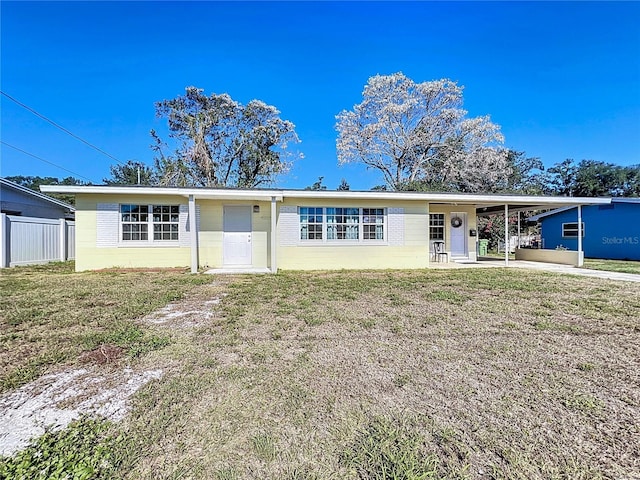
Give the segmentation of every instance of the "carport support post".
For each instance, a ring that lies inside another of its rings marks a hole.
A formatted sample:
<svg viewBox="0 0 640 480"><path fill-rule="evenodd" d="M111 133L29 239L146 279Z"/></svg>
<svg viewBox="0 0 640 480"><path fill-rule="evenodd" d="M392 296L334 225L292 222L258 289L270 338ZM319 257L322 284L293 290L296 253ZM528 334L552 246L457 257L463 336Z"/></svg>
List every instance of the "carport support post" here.
<svg viewBox="0 0 640 480"><path fill-rule="evenodd" d="M198 241L197 234L198 236L197 227L196 212L195 199L194 195L189 195L188 212L189 217L190 233L191 255L191 273L198 273Z"/></svg>
<svg viewBox="0 0 640 480"><path fill-rule="evenodd" d="M432 254L431 250L432 248L431 244L430 229L431 224L430 219L430 204L431 203L427 202L427 227L426 231L427 237L427 268L430 267L430 259Z"/></svg>
<svg viewBox="0 0 640 480"><path fill-rule="evenodd" d="M582 209L580 204L577 208L578 218L578 230L577 234L578 234L577 240L578 260L578 267L582 267L584 263L583 247L582 234L583 234L582 229Z"/></svg>
<svg viewBox="0 0 640 480"><path fill-rule="evenodd" d="M276 236L277 238L276 231L277 226L276 217L277 213L276 208L276 197L272 195L271 200L271 250L270 254L271 264L271 273L277 273Z"/></svg>
<svg viewBox="0 0 640 480"><path fill-rule="evenodd" d="M510 248L509 239L509 215L508 204L505 204L505 266L508 266L509 262L509 252Z"/></svg>

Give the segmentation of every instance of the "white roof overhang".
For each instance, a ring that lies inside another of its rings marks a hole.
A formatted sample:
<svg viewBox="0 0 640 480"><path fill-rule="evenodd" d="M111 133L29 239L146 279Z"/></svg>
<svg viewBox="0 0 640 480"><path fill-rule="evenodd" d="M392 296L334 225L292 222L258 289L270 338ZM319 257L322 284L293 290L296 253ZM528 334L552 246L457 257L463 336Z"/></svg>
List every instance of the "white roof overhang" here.
<svg viewBox="0 0 640 480"><path fill-rule="evenodd" d="M544 209L550 209L568 206L611 203L611 198L505 195L422 192L370 191L289 190L275 189L270 190L193 188L136 186L84 186L44 185L40 189L45 192L76 194L157 195L170 195L186 197L193 195L195 199L267 201L274 199L281 202L284 198L341 200L368 200L421 201L433 204L462 205L474 205L479 215L504 212L504 206L509 205L509 211Z"/></svg>
<svg viewBox="0 0 640 480"><path fill-rule="evenodd" d="M282 201L282 192L279 190L257 190L225 189L191 188L169 187L127 186L80 186L42 185L41 190L47 192L78 194L99 194L122 195L163 195L189 197L193 195L195 199L245 200L252 201L268 201L275 197L276 201Z"/></svg>

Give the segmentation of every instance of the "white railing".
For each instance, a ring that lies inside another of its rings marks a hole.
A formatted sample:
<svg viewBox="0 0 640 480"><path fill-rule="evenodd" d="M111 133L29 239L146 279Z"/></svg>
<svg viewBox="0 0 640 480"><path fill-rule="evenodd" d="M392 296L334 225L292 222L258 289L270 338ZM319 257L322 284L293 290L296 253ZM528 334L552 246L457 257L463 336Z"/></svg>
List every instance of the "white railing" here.
<svg viewBox="0 0 640 480"><path fill-rule="evenodd" d="M54 261L63 261L75 258L75 222L63 219L51 219L16 216L0 214L0 267L12 267L18 265L36 264Z"/></svg>

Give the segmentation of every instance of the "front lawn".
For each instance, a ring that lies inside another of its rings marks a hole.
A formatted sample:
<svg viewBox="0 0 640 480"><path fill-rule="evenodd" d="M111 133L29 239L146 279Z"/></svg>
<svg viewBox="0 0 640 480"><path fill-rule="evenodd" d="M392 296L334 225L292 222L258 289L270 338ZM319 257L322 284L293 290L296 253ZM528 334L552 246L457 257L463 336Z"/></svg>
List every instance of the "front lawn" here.
<svg viewBox="0 0 640 480"><path fill-rule="evenodd" d="M144 368L165 368L163 379L149 383L137 395L128 418L110 428L121 440L109 448L111 458L118 458L115 478L281 479L432 479L635 478L640 475L640 362L640 288L638 284L514 269L493 268L448 270L282 273L273 275L227 277L213 285L187 286L203 277L159 277L158 283L192 289L185 297L185 310L193 310L194 299L222 298L222 302L208 303L201 319L190 327L166 322L145 333L171 337L171 343L140 358ZM86 274L81 283L92 281L98 297L110 283L96 280L110 274ZM121 291L126 278L130 287L149 280L143 274L118 274ZM64 273L31 285L46 294ZM38 322L21 321L25 330L46 328L45 316ZM85 304L71 303L68 309L72 318L85 318L76 311ZM102 322L82 333L102 332ZM14 349L10 340L2 345Z"/></svg>
<svg viewBox="0 0 640 480"><path fill-rule="evenodd" d="M108 271L75 273L73 262L3 269L0 278L0 393L17 387L39 376L49 368L62 363L74 362L81 353L106 343L124 348L128 356L135 356L167 343L167 338L146 331L134 322L136 318L180 298L193 286L211 281L211 277L190 275L178 270L140 271L136 272Z"/></svg>
<svg viewBox="0 0 640 480"><path fill-rule="evenodd" d="M584 268L598 270L610 271L615 272L636 274L640 274L640 261L607 260L599 259L585 259L584 264Z"/></svg>

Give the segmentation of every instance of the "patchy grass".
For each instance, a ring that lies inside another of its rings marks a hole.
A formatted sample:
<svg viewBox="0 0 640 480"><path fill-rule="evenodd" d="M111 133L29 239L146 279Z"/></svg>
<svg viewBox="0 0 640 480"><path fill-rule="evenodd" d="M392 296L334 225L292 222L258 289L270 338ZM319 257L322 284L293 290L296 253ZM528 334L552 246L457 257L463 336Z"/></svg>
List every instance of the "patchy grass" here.
<svg viewBox="0 0 640 480"><path fill-rule="evenodd" d="M521 270L492 268L447 270L283 273L277 275L226 277L224 285L199 287L183 302L185 311L193 308L189 297L229 294L190 329L168 322L147 333L170 338L170 343L137 359L143 368L164 368L163 379L148 384L137 393L129 418L113 427L123 440L111 449L118 462L111 478L171 479L431 479L634 478L639 476L640 382L640 284Z"/></svg>
<svg viewBox="0 0 640 480"><path fill-rule="evenodd" d="M175 478L187 471L191 478L250 479L446 479L489 478L502 479L557 478L587 479L637 476L640 419L640 366L637 353L640 349L640 289L637 284L496 268L460 270L284 273L273 276L235 277L214 319L174 340L170 346L145 357L150 364L173 362L174 370L139 394L131 418L121 427L133 445L119 470L124 478Z"/></svg>
<svg viewBox="0 0 640 480"><path fill-rule="evenodd" d="M601 259L585 259L584 264L584 268L598 270L610 271L615 272L636 274L640 274L640 262L638 261L605 260Z"/></svg>
<svg viewBox="0 0 640 480"><path fill-rule="evenodd" d="M357 433L352 443L345 448L341 457L341 461L346 467L347 471L358 478L367 479L391 479L424 480L437 477L438 457L424 452L425 441L415 430L414 422L407 424L406 420L398 422L384 418L374 418Z"/></svg>
<svg viewBox="0 0 640 480"><path fill-rule="evenodd" d="M175 270L143 271L134 272L110 271L75 273L73 262L3 269L0 281L0 392L20 386L43 374L48 367L75 360L83 351L89 351L107 343L124 349L129 358L134 358L166 345L170 342L167 333L158 334L134 322L137 318L180 298L196 285L211 281L210 277L194 276Z"/></svg>

